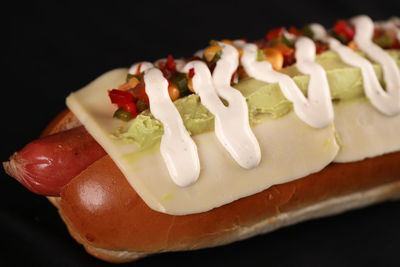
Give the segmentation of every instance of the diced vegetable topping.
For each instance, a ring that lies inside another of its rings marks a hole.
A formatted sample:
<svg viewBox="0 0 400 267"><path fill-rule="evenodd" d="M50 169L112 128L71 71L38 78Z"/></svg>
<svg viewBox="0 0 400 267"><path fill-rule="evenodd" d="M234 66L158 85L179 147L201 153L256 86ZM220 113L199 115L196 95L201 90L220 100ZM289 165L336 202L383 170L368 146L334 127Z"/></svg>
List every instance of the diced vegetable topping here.
<svg viewBox="0 0 400 267"><path fill-rule="evenodd" d="M270 41L271 40L275 38L278 38L284 33L285 29L284 27L279 27L281 28L276 28L269 31L266 36L266 40Z"/></svg>
<svg viewBox="0 0 400 267"><path fill-rule="evenodd" d="M176 63L171 55L168 55L168 57L166 63L166 68L167 68L171 70L176 71Z"/></svg>
<svg viewBox="0 0 400 267"><path fill-rule="evenodd" d="M282 34L281 37L281 43L278 44L283 44L289 47L293 47L293 44L289 41L285 35L286 34Z"/></svg>
<svg viewBox="0 0 400 267"><path fill-rule="evenodd" d="M279 71L283 68L290 66L296 63L295 52L295 42L297 37L306 36L313 39L314 35L311 26L307 25L300 29L291 25L287 31L285 27L276 28L271 30L266 34L265 39L252 42L258 47L257 52L257 61L268 61L272 66L275 71ZM149 100L145 91L144 74L141 70L142 64L139 64L135 74L127 74L126 82L116 88L109 91L110 102L118 106L113 117L126 121L133 119L141 112L149 108ZM195 93L192 82L195 72L192 67L187 74L179 72L177 68L177 63L171 54L166 59L158 61L156 65L161 71L169 83L168 88L168 93L172 101L190 94ZM354 27L345 20L338 20L332 28L328 30L328 34L355 51L358 49L356 44L353 40L355 33ZM201 57L197 56L191 57L183 61L187 61L199 60L204 62L212 73L219 59L221 58L223 49L218 41L212 40L209 45L204 51ZM373 40L379 46L386 49L400 49L400 40L395 29L391 29L375 28ZM236 84L241 79L249 77L241 64L231 77L231 84ZM314 40L317 55L329 49L329 45L318 40ZM220 42L230 45L235 46L235 42L231 40L225 39ZM237 47L240 60L243 52L243 48ZM246 42L246 39L240 39Z"/></svg>
<svg viewBox="0 0 400 267"><path fill-rule="evenodd" d="M136 102L136 106L139 111L143 111L149 108L149 107L144 101L140 100L139 100Z"/></svg>
<svg viewBox="0 0 400 267"><path fill-rule="evenodd" d="M180 94L180 92L178 88L175 84L171 83L168 87L168 92L170 97L172 101L174 101L179 98Z"/></svg>
<svg viewBox="0 0 400 267"><path fill-rule="evenodd" d="M135 78L139 80L140 81L142 80L144 73L138 74L132 74L128 73L126 78L126 82L129 82L130 79L134 77ZM141 65L142 64L138 65L141 66Z"/></svg>
<svg viewBox="0 0 400 267"><path fill-rule="evenodd" d="M384 48L388 48L392 46L394 43L394 39L390 34L385 32L375 37L374 37L373 41L378 45Z"/></svg>
<svg viewBox="0 0 400 267"><path fill-rule="evenodd" d="M215 63L220 59L221 55L222 47L218 45L210 45L204 52L204 57L206 61L211 63Z"/></svg>
<svg viewBox="0 0 400 267"><path fill-rule="evenodd" d="M282 68L284 60L284 59L283 55L281 51L275 48L264 48L263 51L265 56L265 60L271 63L272 66L274 70L278 71Z"/></svg>
<svg viewBox="0 0 400 267"><path fill-rule="evenodd" d="M114 89L110 91L109 92L109 96L111 100L112 103L117 105L118 109L117 110L114 114L114 117L124 120L129 120L137 116L137 110L133 97L129 92L124 91L120 90Z"/></svg>
<svg viewBox="0 0 400 267"><path fill-rule="evenodd" d="M328 44L320 42L321 41L315 41L316 51L317 54L320 54L328 49Z"/></svg>
<svg viewBox="0 0 400 267"><path fill-rule="evenodd" d="M288 31L289 33L294 35L296 36L300 36L304 35L303 31L299 29L294 26L290 26Z"/></svg>
<svg viewBox="0 0 400 267"><path fill-rule="evenodd" d="M172 56L170 55L169 54L167 60L158 62L158 67L162 72L165 78L169 80L175 73L176 71L176 63Z"/></svg>
<svg viewBox="0 0 400 267"><path fill-rule="evenodd" d="M126 111L121 107L122 108L118 108L115 112L113 116L115 118L116 118L120 119L124 121L128 121L132 119L133 118L132 114Z"/></svg>
<svg viewBox="0 0 400 267"><path fill-rule="evenodd" d="M352 40L355 34L355 32L354 27L349 24L345 21L343 20L339 20L334 26L333 28L337 34L346 37L347 40Z"/></svg>
<svg viewBox="0 0 400 267"><path fill-rule="evenodd" d="M294 53L294 49L287 45L281 42L278 43L274 46L272 47L280 51L283 55L284 56L289 56L293 54ZM283 34L282 36L284 36Z"/></svg>
<svg viewBox="0 0 400 267"><path fill-rule="evenodd" d="M302 31L304 35L305 36L310 38L313 39L314 35L314 33L309 25L307 25L303 27Z"/></svg>
<svg viewBox="0 0 400 267"><path fill-rule="evenodd" d="M125 91L114 89L108 92L112 103L115 104L117 104L119 106L125 104L131 103L133 102L133 98L131 94Z"/></svg>
<svg viewBox="0 0 400 267"><path fill-rule="evenodd" d="M177 72L175 74L170 80L171 83L176 85L179 90L179 93L181 97L190 94L190 92L187 83L188 83L187 79L186 74Z"/></svg>
<svg viewBox="0 0 400 267"><path fill-rule="evenodd" d="M257 49L257 61L265 61L266 59L264 52L262 49Z"/></svg>
<svg viewBox="0 0 400 267"><path fill-rule="evenodd" d="M128 90L129 94L130 92L131 94L135 100L135 101L140 100L144 101L148 106L149 104L149 100L147 95L145 91L145 84L146 83L142 82L135 87Z"/></svg>

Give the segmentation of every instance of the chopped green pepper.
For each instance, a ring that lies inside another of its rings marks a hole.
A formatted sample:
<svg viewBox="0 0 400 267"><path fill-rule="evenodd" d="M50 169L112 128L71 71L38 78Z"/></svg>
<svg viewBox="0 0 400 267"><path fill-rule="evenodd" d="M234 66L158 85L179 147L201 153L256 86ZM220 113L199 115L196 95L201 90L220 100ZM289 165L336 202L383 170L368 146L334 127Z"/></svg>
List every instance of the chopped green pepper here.
<svg viewBox="0 0 400 267"><path fill-rule="evenodd" d="M141 75L132 74L128 73L126 78L126 82L128 82L131 78L135 77L136 78L140 81L142 80L144 73L139 74Z"/></svg>
<svg viewBox="0 0 400 267"><path fill-rule="evenodd" d="M126 111L121 107L117 109L114 113L113 117L116 118L120 119L124 121L128 121L132 119L132 114L127 111Z"/></svg>
<svg viewBox="0 0 400 267"><path fill-rule="evenodd" d="M285 35L286 34L282 34L281 37L281 39L282 43L288 46L293 48L293 44L289 41Z"/></svg>
<svg viewBox="0 0 400 267"><path fill-rule="evenodd" d="M309 38L313 39L314 35L314 33L311 28L310 25L305 25L302 30L305 36L309 37Z"/></svg>
<svg viewBox="0 0 400 267"><path fill-rule="evenodd" d="M346 44L350 41L346 38L347 37L341 34L339 34L334 30L330 30L329 33L331 36L338 40L343 44Z"/></svg>
<svg viewBox="0 0 400 267"><path fill-rule="evenodd" d="M221 50L217 52L213 58L210 63L214 64L215 63L220 59L222 54L222 50Z"/></svg>
<svg viewBox="0 0 400 267"><path fill-rule="evenodd" d="M265 55L263 51L264 50L258 49L257 50L257 61L265 61L266 59Z"/></svg>
<svg viewBox="0 0 400 267"><path fill-rule="evenodd" d="M148 105L143 101L142 100L138 100L136 103L137 110L138 108L140 111L144 111L144 110L148 109Z"/></svg>
<svg viewBox="0 0 400 267"><path fill-rule="evenodd" d="M214 40L211 40L209 43L210 46L218 46L219 45L218 41Z"/></svg>
<svg viewBox="0 0 400 267"><path fill-rule="evenodd" d="M174 75L174 76L171 77L170 82L174 84L178 87L180 95L180 97L182 97L190 94L191 93L188 87L187 83L188 83L187 79L186 74L178 72L177 71Z"/></svg>
<svg viewBox="0 0 400 267"><path fill-rule="evenodd" d="M392 37L389 34L385 33L375 38L374 39L373 41L378 45L383 48L386 48L392 46L394 41Z"/></svg>

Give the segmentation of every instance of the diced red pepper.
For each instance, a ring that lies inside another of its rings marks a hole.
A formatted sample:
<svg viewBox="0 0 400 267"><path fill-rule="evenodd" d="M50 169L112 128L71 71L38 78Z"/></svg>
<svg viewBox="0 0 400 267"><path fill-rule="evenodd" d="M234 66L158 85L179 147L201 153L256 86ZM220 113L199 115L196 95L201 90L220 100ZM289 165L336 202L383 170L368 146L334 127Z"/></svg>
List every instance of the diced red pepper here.
<svg viewBox="0 0 400 267"><path fill-rule="evenodd" d="M121 107L126 111L132 114L133 118L136 117L137 113L138 113L137 110L136 104L132 102L133 103L123 104Z"/></svg>
<svg viewBox="0 0 400 267"><path fill-rule="evenodd" d="M165 68L161 70L164 76L167 80L171 79L175 73L175 71L169 69L169 68Z"/></svg>
<svg viewBox="0 0 400 267"><path fill-rule="evenodd" d="M274 46L272 47L275 48L282 52L283 55L285 56L289 56L294 53L294 49L284 44L284 43L279 42Z"/></svg>
<svg viewBox="0 0 400 267"><path fill-rule="evenodd" d="M195 74L195 72L194 68L190 68L192 69L189 69L189 78L193 78Z"/></svg>
<svg viewBox="0 0 400 267"><path fill-rule="evenodd" d="M390 49L400 49L400 40L396 39L395 39L392 46L391 45Z"/></svg>
<svg viewBox="0 0 400 267"><path fill-rule="evenodd" d="M316 42L315 41L316 50L316 54L320 54L321 53L328 49L328 45L326 43Z"/></svg>
<svg viewBox="0 0 400 267"><path fill-rule="evenodd" d="M145 84L146 83L142 82L135 87L136 88L129 89L127 90L133 97L135 101L140 100L141 100L147 104L149 107L149 100L147 95L145 91Z"/></svg>
<svg viewBox="0 0 400 267"><path fill-rule="evenodd" d="M337 34L345 36L348 40L350 40L354 38L355 32L354 28L345 21L343 20L339 20L334 26L333 28Z"/></svg>
<svg viewBox="0 0 400 267"><path fill-rule="evenodd" d="M188 61L190 61L188 62L196 60L200 60L202 59L198 56L194 56L190 58L189 59Z"/></svg>
<svg viewBox="0 0 400 267"><path fill-rule="evenodd" d="M296 61L294 53L293 54L286 56L284 56L283 68L293 65Z"/></svg>
<svg viewBox="0 0 400 267"><path fill-rule="evenodd" d="M169 55L167 59L168 60L158 62L158 66L159 68L162 72L164 77L168 80L175 74L176 70L176 63L171 55Z"/></svg>
<svg viewBox="0 0 400 267"><path fill-rule="evenodd" d="M281 28L276 28L269 31L266 36L266 40L268 40L268 41L279 37L284 33L285 29L284 27L279 27Z"/></svg>
<svg viewBox="0 0 400 267"><path fill-rule="evenodd" d="M164 61L160 61L156 64L158 64L158 67L160 70L165 69L166 62Z"/></svg>
<svg viewBox="0 0 400 267"><path fill-rule="evenodd" d="M109 96L113 104L117 104L119 106L125 104L133 103L133 98L131 94L129 92L115 89L111 89L113 90L109 91Z"/></svg>
<svg viewBox="0 0 400 267"><path fill-rule="evenodd" d="M138 113L132 94L126 91L119 90L115 89L109 91L109 96L111 100L112 103L117 105L119 109L120 108L131 114L132 114L132 118L136 117Z"/></svg>
<svg viewBox="0 0 400 267"><path fill-rule="evenodd" d="M384 33L384 30L379 28L374 27L374 37L377 36L378 36Z"/></svg>
<svg viewBox="0 0 400 267"><path fill-rule="evenodd" d="M171 70L176 71L176 63L171 55L168 55L166 63L166 67Z"/></svg>
<svg viewBox="0 0 400 267"><path fill-rule="evenodd" d="M290 33L296 36L302 36L303 34L303 32L299 29L294 26L290 26L289 30L287 31Z"/></svg>

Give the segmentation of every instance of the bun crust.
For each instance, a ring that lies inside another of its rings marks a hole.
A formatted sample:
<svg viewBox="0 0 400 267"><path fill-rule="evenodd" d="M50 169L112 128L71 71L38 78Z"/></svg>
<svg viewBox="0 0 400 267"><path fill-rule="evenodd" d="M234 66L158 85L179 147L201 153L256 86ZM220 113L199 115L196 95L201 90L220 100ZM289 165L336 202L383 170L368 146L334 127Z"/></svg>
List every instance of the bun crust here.
<svg viewBox="0 0 400 267"><path fill-rule="evenodd" d="M400 197L400 151L373 158L351 163L332 163L321 171L291 182L273 186L257 194L243 198L231 203L203 213L180 216L175 216L157 212L149 208L131 187L109 156L105 156L87 168L62 189L61 198L49 198L56 205L72 236L93 256L112 262L127 262L150 254L168 251L189 250L215 246L229 243L312 218L325 216L368 205L381 201ZM63 116L59 115L45 131L46 135L72 126L77 122L66 111Z"/></svg>

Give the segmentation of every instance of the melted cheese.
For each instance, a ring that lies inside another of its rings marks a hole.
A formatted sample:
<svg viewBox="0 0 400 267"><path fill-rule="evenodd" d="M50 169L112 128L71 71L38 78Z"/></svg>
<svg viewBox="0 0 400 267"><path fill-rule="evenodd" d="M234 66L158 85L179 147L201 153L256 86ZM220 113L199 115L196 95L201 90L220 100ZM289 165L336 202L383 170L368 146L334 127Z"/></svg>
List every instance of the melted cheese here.
<svg viewBox="0 0 400 267"><path fill-rule="evenodd" d="M400 114L393 116L386 116L375 109L367 99L359 99L358 100L350 101L337 104L334 109L335 115L334 123L339 136L341 149L335 159L335 162L349 162L362 160L368 157L373 157L400 150Z"/></svg>
<svg viewBox="0 0 400 267"><path fill-rule="evenodd" d="M86 87L70 95L67 99L67 105L85 126L90 134L101 144L125 175L129 182L150 208L164 213L180 215L201 212L226 204L235 200L261 191L275 184L284 183L321 170L333 160L339 149L335 139L335 128L331 125L322 129L315 129L302 122L293 112L277 120L267 121L252 128L258 140L263 156L259 166L250 170L242 168L237 164L219 142L213 132L192 136L198 147L201 166L201 173L197 182L185 188L177 186L170 178L157 145L152 150L140 152L135 144L129 144L111 137L116 128L124 124L118 120L113 119L114 108L110 103L106 89L113 88L125 80L127 69L119 69L109 72L100 77Z"/></svg>
<svg viewBox="0 0 400 267"><path fill-rule="evenodd" d="M230 79L238 64L238 54L233 46L220 44L225 48L211 80L211 73L207 76L192 64L205 64L179 62L179 70L186 71L193 66L196 74L193 80L195 91L200 95L202 103L216 116L216 131L189 137L167 93L167 82L159 70L152 69L153 63L144 62L132 66L128 73L135 73L145 69L146 91L149 96L153 115L162 121L167 133L169 128L183 132L174 144L177 133L172 134L170 140L145 151L140 151L137 146L112 137L115 129L130 124L113 119L114 108L109 99L107 89L114 88L124 81L127 73L127 69L118 69L105 74L86 87L67 97L67 104L93 137L101 144L124 174L131 185L147 204L151 208L164 213L179 215L203 212L264 190L273 185L288 182L319 171L331 162L351 162L400 150L400 86L400 74L395 61L381 49L372 43L373 23L367 16L359 16L352 20L356 27L355 41L360 48L383 66L386 90L381 87L369 62L327 35L322 26L314 24L313 29L319 39L329 41L332 50L337 51L346 63L361 68L365 90L369 101L362 99L336 104L333 112L326 75L322 67L314 63L315 51L314 43L304 37L296 41L296 57L299 70L310 75L310 85L308 89L308 99L297 89L291 79L280 73L274 72L268 62L256 62L256 45L235 42L244 49L242 62L246 71L255 78L269 82L279 82L286 97L293 102L295 111L277 120L266 121L250 129L248 122L246 105L242 95L230 87ZM218 101L217 94L229 101L228 108ZM205 76L209 78L207 86L201 86ZM231 127L219 126L227 122L234 122ZM336 139L338 135L340 142L340 148ZM243 119L234 121L231 117ZM243 122L238 128L237 121ZM219 119L222 115L226 115L224 119Z"/></svg>
<svg viewBox="0 0 400 267"><path fill-rule="evenodd" d="M103 75L84 88L70 95L67 99L67 105L85 126L89 132L104 148L116 163L132 186L150 208L164 213L180 215L201 212L229 203L235 200L261 191L273 185L288 182L318 171L333 161L342 162L361 160L366 157L373 157L400 149L400 115L392 116L383 115L364 99L339 103L334 105L335 117L334 124L322 129L312 128L298 118L293 112L277 120L270 120L252 128L261 148L262 157L259 167L249 170L240 167L218 141L213 132L192 136L198 148L201 165L201 172L197 182L185 188L180 187L171 180L159 150L159 143L147 151L139 151L137 146L111 137L117 127L126 126L125 122L113 119L114 107L110 103L106 90L116 87L125 80L127 69L116 69ZM337 133L340 140L340 150L335 138Z"/></svg>

